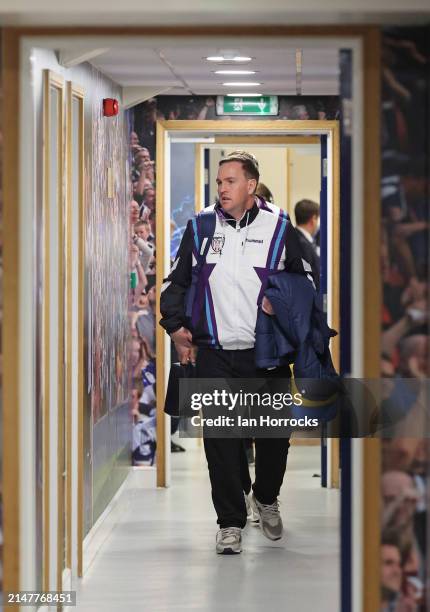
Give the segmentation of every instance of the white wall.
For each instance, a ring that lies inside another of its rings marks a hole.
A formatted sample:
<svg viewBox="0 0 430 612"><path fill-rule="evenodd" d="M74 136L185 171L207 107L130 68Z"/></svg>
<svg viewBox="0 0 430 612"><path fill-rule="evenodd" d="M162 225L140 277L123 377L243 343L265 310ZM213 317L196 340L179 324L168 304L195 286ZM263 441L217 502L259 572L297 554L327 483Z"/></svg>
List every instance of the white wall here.
<svg viewBox="0 0 430 612"><path fill-rule="evenodd" d="M20 589L33 590L40 588L37 578L37 571L41 572L40 559L37 554L42 540L41 523L36 521L37 511L36 493L42 474L42 458L36 455L36 437L37 431L36 408L40 400L41 362L37 348L40 341L40 321L37 315L41 303L43 288L41 280L41 216L43 192L42 169L42 147L43 71L47 69L83 88L85 92L85 135L87 181L90 185L92 165L87 161L92 159L92 116L93 104L100 104L103 96L120 97L120 89L89 65L85 64L67 70L58 64L56 54L52 51L33 47L33 41L27 40L22 46L20 88L20 191L21 197L18 204L20 209L20 351L20 407L19 416L20 448L25 450L20 463L20 500L26 503L20 503ZM56 346L58 326L53 319L51 328L50 453L50 543L50 589L56 589L57 536L57 484L58 472L57 449L58 444L57 427L58 386L54 383L58 369ZM51 314L57 309L58 282L51 273ZM77 461L77 422L73 418L73 464L75 470ZM56 235L51 231L51 255L55 256ZM92 458L88 453L85 463L90 473L92 468ZM84 496L91 503L91 483ZM72 409L74 417L82 407L75 404ZM73 529L74 543L73 550L76 551L76 528ZM76 403L76 379L74 379L73 397ZM91 506L85 511L85 521L91 514ZM77 304L75 300L72 317L76 317ZM76 522L76 504L74 503L74 519ZM77 368L72 371L76 377ZM117 424L112 420L112 428Z"/></svg>
<svg viewBox="0 0 430 612"><path fill-rule="evenodd" d="M302 145L304 146L289 147L290 182L289 203L289 215L295 224L294 207L297 202L302 199L310 199L319 203L320 197L321 178L320 159L320 145Z"/></svg>

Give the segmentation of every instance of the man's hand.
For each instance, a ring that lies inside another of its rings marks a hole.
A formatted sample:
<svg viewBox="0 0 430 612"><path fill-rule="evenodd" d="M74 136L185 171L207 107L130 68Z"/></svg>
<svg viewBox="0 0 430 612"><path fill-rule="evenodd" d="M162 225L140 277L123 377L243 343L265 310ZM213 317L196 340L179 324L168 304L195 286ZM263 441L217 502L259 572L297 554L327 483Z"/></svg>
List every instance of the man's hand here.
<svg viewBox="0 0 430 612"><path fill-rule="evenodd" d="M271 304L269 300L264 296L262 302L262 310L267 314L273 316L275 313Z"/></svg>
<svg viewBox="0 0 430 612"><path fill-rule="evenodd" d="M171 334L171 338L175 345L176 350L181 364L186 364L190 361L194 363L195 361L195 357L194 350L192 344L192 335L190 331L183 327Z"/></svg>

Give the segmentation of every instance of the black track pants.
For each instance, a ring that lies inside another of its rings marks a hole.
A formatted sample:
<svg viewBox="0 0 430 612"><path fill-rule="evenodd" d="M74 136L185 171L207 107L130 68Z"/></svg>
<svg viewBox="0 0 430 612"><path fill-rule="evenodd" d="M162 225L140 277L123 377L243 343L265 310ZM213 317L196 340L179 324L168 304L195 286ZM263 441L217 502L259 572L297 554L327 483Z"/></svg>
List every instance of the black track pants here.
<svg viewBox="0 0 430 612"><path fill-rule="evenodd" d="M204 438L204 445L212 489L212 498L220 527L244 527L246 523L246 510L244 493L249 491L250 479L244 441L240 438ZM256 477L253 489L257 499L263 504L272 504L278 496L285 472L289 443L288 438L278 439L255 438L255 469ZM197 359L197 376L201 378L243 378L264 377L263 373L255 369L255 357L253 349L233 351L199 348ZM279 376L286 376L285 370L279 370Z"/></svg>

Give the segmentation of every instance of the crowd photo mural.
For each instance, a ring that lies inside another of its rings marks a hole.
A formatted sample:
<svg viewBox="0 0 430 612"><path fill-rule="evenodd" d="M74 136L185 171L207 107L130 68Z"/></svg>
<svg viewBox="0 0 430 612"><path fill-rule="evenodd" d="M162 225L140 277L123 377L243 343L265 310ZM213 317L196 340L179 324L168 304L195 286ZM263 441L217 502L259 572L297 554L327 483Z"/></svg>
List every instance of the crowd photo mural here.
<svg viewBox="0 0 430 612"><path fill-rule="evenodd" d="M155 264L156 258L155 231L155 182L156 124L157 120L229 120L229 115L218 116L216 112L216 96L160 96L148 100L134 108L129 115L130 176L132 185L132 198L129 205L130 239L130 288L129 311L130 333L129 369L131 380L131 392L130 403L133 422L132 463L137 466L152 466L155 462L156 445L155 312ZM339 98L335 96L278 96L279 112L272 120L331 120L339 118ZM189 192L183 189L174 189L172 183L171 212L171 258L173 262L187 222L195 212L194 189L194 167L189 167L191 179ZM178 427L178 419L171 419L171 434L175 433ZM241 116L234 118L246 121L266 118ZM179 446L172 443L172 450ZM178 174L182 172L178 164ZM176 170L172 165L172 174Z"/></svg>
<svg viewBox="0 0 430 612"><path fill-rule="evenodd" d="M427 477L429 466L429 446L425 428L415 432L406 425L416 423L418 413L428 411L428 399L424 395L429 372L429 311L428 307L429 255L429 158L430 28L387 29L383 40L382 91L382 166L381 189L382 211L381 270L383 287L381 375L388 389L386 402L394 397L403 410L403 419L392 436L382 441L381 506L381 611L386 612L423 612L429 610L427 542Z"/></svg>
<svg viewBox="0 0 430 612"><path fill-rule="evenodd" d="M84 445L86 456L93 459L84 462L85 480L85 531L87 532L103 511L127 474L130 447L128 403L129 392L127 358L128 326L127 310L128 304L128 266L126 257L128 242L127 206L128 183L126 157L128 130L122 114L108 119L104 116L100 99L119 95L114 85L92 68L88 68L87 78L91 84L92 96L88 95L85 115L87 146L86 170L84 183L86 192L85 223L86 258L85 265L85 326L87 330L86 361L86 381L87 399L84 414Z"/></svg>
<svg viewBox="0 0 430 612"><path fill-rule="evenodd" d="M142 146L138 136L132 128L130 134L130 172L133 194L129 209L130 242L129 251L130 280L129 309L130 342L129 351L129 373L131 384L130 400L131 414L133 421L132 448L132 464L138 466L154 466L156 447L156 398L155 375L155 312L156 303L155 272L155 176L153 156L147 148Z"/></svg>

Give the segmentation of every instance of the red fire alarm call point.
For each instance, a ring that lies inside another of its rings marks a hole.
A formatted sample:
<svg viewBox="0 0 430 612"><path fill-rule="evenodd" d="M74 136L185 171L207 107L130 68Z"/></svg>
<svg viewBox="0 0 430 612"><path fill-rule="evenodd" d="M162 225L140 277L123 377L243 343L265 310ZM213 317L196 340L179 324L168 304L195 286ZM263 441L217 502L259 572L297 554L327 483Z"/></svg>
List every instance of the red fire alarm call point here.
<svg viewBox="0 0 430 612"><path fill-rule="evenodd" d="M112 98L107 98L103 99L103 112L104 116L109 117L117 115L119 111L119 105L117 100Z"/></svg>

